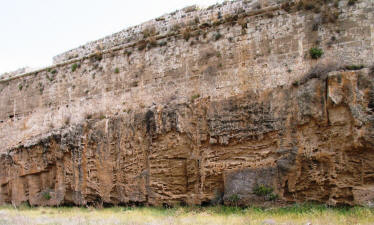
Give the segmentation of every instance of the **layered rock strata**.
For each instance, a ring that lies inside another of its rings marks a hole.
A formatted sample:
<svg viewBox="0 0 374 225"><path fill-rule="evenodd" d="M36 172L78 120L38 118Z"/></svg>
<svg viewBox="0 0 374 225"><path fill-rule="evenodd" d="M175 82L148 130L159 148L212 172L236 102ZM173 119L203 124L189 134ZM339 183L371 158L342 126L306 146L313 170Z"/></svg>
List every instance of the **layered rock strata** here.
<svg viewBox="0 0 374 225"><path fill-rule="evenodd" d="M326 5L339 13L330 20L324 12L309 11L297 2L262 6L254 11L229 10L229 14L217 14L209 25L194 19L195 24L180 27L178 33L164 36L143 29L144 40L130 45L88 54L33 73L0 80L0 152L0 203L43 205L137 204L141 205L208 204L219 203L241 205L315 201L331 204L370 205L374 198L374 66L374 2L363 0L351 5L346 1ZM323 57L316 59L310 56L311 47L323 50ZM223 10L231 4L214 7Z"/></svg>

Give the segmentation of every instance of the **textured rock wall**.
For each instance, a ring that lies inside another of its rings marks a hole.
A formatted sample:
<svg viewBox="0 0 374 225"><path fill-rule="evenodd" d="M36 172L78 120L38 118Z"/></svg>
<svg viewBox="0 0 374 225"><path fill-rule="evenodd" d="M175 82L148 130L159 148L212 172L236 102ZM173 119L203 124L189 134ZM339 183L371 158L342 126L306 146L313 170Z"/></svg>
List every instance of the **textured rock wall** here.
<svg viewBox="0 0 374 225"><path fill-rule="evenodd" d="M33 205L92 204L201 204L220 202L227 204L272 204L276 202L300 202L312 200L334 204L371 204L374 198L373 99L373 52L374 48L373 1L366 0L347 7L347 1L340 1L334 10L340 11L335 21L324 21L325 15L287 5L273 6L241 18L224 17L209 25L202 26L188 38L183 35L164 37L154 41L147 39L145 47L139 43L70 61L33 73L0 81L0 152L0 202L19 204L27 202ZM309 58L309 49L317 45L325 51L323 57L317 60Z"/></svg>
<svg viewBox="0 0 374 225"><path fill-rule="evenodd" d="M246 1L227 1L222 4L213 5L204 10L194 5L159 17L141 24L107 36L101 39L93 41L79 47L55 56L53 60L55 64L64 62L76 58L82 57L96 52L110 49L116 47L125 47L132 44L137 41L141 40L144 36L143 31L150 28L154 29L154 33L161 36L166 35L172 35L177 29L175 28L191 25L200 25L194 23L197 19L201 24L206 23L211 23L216 20L218 15L223 18L227 15L242 13L252 13L255 11L259 11L263 8L280 5L279 3L288 1L282 0L267 0L263 1L255 0L248 0Z"/></svg>

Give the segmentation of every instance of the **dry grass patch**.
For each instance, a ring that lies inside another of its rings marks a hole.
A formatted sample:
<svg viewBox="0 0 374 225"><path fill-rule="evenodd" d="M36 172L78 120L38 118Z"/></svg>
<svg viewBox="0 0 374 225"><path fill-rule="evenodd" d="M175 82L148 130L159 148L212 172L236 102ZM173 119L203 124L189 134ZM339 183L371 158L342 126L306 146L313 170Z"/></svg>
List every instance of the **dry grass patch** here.
<svg viewBox="0 0 374 225"><path fill-rule="evenodd" d="M5 225L12 224L20 225L27 224L83 224L150 224L154 225L163 224L195 224L199 225L212 224L264 224L268 223L273 224L305 224L310 223L314 225L321 224L373 224L374 218L374 209L359 207L347 208L349 207L337 208L332 208L322 205L314 205L306 204L304 205L296 205L280 208L266 209L253 207L247 208L218 206L212 207L178 207L170 208L144 207L133 208L131 207L121 207L103 208L105 209L67 207L51 208L40 207L36 208L26 207L22 207L15 209L9 206L4 207L0 207L0 223Z"/></svg>

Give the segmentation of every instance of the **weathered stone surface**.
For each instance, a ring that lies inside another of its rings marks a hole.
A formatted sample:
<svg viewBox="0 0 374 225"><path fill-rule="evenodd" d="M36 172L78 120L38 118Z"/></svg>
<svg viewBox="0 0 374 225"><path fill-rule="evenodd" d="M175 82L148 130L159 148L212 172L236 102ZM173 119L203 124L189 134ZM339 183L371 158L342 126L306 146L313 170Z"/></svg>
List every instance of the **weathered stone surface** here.
<svg viewBox="0 0 374 225"><path fill-rule="evenodd" d="M241 204L271 204L275 201L254 194L256 186L262 185L272 189L279 202L293 202L316 201L332 204L372 204L374 177L374 73L370 66L374 64L373 13L373 1L363 0L350 7L340 4L341 13L336 23L321 24L318 30L313 30L315 12L292 10L288 12L281 8L272 9L273 17L262 13L245 16L248 20L247 28L233 21L202 29L208 37L198 36L188 41L178 36L172 36L166 45L145 49L125 48L63 64L31 74L0 81L0 152L0 203L20 204L26 202L33 205L142 204L158 205L167 204L204 204L218 202L230 203L230 196L237 196ZM313 60L308 57L309 48L315 45L317 38L326 52L321 59ZM356 70L343 69L346 65L364 63L363 67ZM331 36L339 28L343 34L331 44ZM217 32L224 36L214 39Z"/></svg>

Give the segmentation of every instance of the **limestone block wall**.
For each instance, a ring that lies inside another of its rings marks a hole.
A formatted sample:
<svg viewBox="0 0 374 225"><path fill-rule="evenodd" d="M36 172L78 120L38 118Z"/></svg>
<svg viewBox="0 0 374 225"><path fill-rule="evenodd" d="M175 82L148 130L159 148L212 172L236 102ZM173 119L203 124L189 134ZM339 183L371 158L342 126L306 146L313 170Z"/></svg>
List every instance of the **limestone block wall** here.
<svg viewBox="0 0 374 225"><path fill-rule="evenodd" d="M216 20L218 15L222 18L227 15L250 12L271 6L276 6L281 2L288 2L283 0L267 0L265 1L251 0L249 1L228 1L222 4L213 5L204 10L199 8L198 6L190 6L172 13L161 16L138 26L135 26L107 36L101 39L88 43L77 48L55 56L53 60L55 64L61 63L72 59L81 57L100 51L111 49L111 48L129 45L144 38L144 31L148 29L154 29L153 32L162 35L173 34L178 27L182 27L187 25L194 24L197 20L202 23L210 23L215 20Z"/></svg>
<svg viewBox="0 0 374 225"><path fill-rule="evenodd" d="M373 64L374 29L372 8L374 3L370 1L361 1L353 6L347 7L346 2L342 1L338 20L333 23L318 22L320 15L310 11L299 10L289 13L281 9L275 10L271 7L271 17L266 10L263 14L246 17L246 29L239 23L228 22L219 24L199 30L187 41L180 35L158 39L151 48L146 46L142 49L137 45L130 47L115 49L106 53L81 58L74 61L64 63L13 79L4 79L0 81L0 100L2 107L0 114L0 128L8 132L1 132L1 140L0 146L3 151L30 138L64 126L64 120L70 120L73 124L83 120L87 114L103 113L108 115L171 102L184 102L189 100L195 95L217 99L230 97L248 90L259 92L276 87L292 84L317 64L346 65L365 65L369 66ZM325 51L323 57L318 60L310 59L309 48L319 46ZM316 22L321 24L315 30ZM72 70L73 65L77 66L76 70Z"/></svg>

